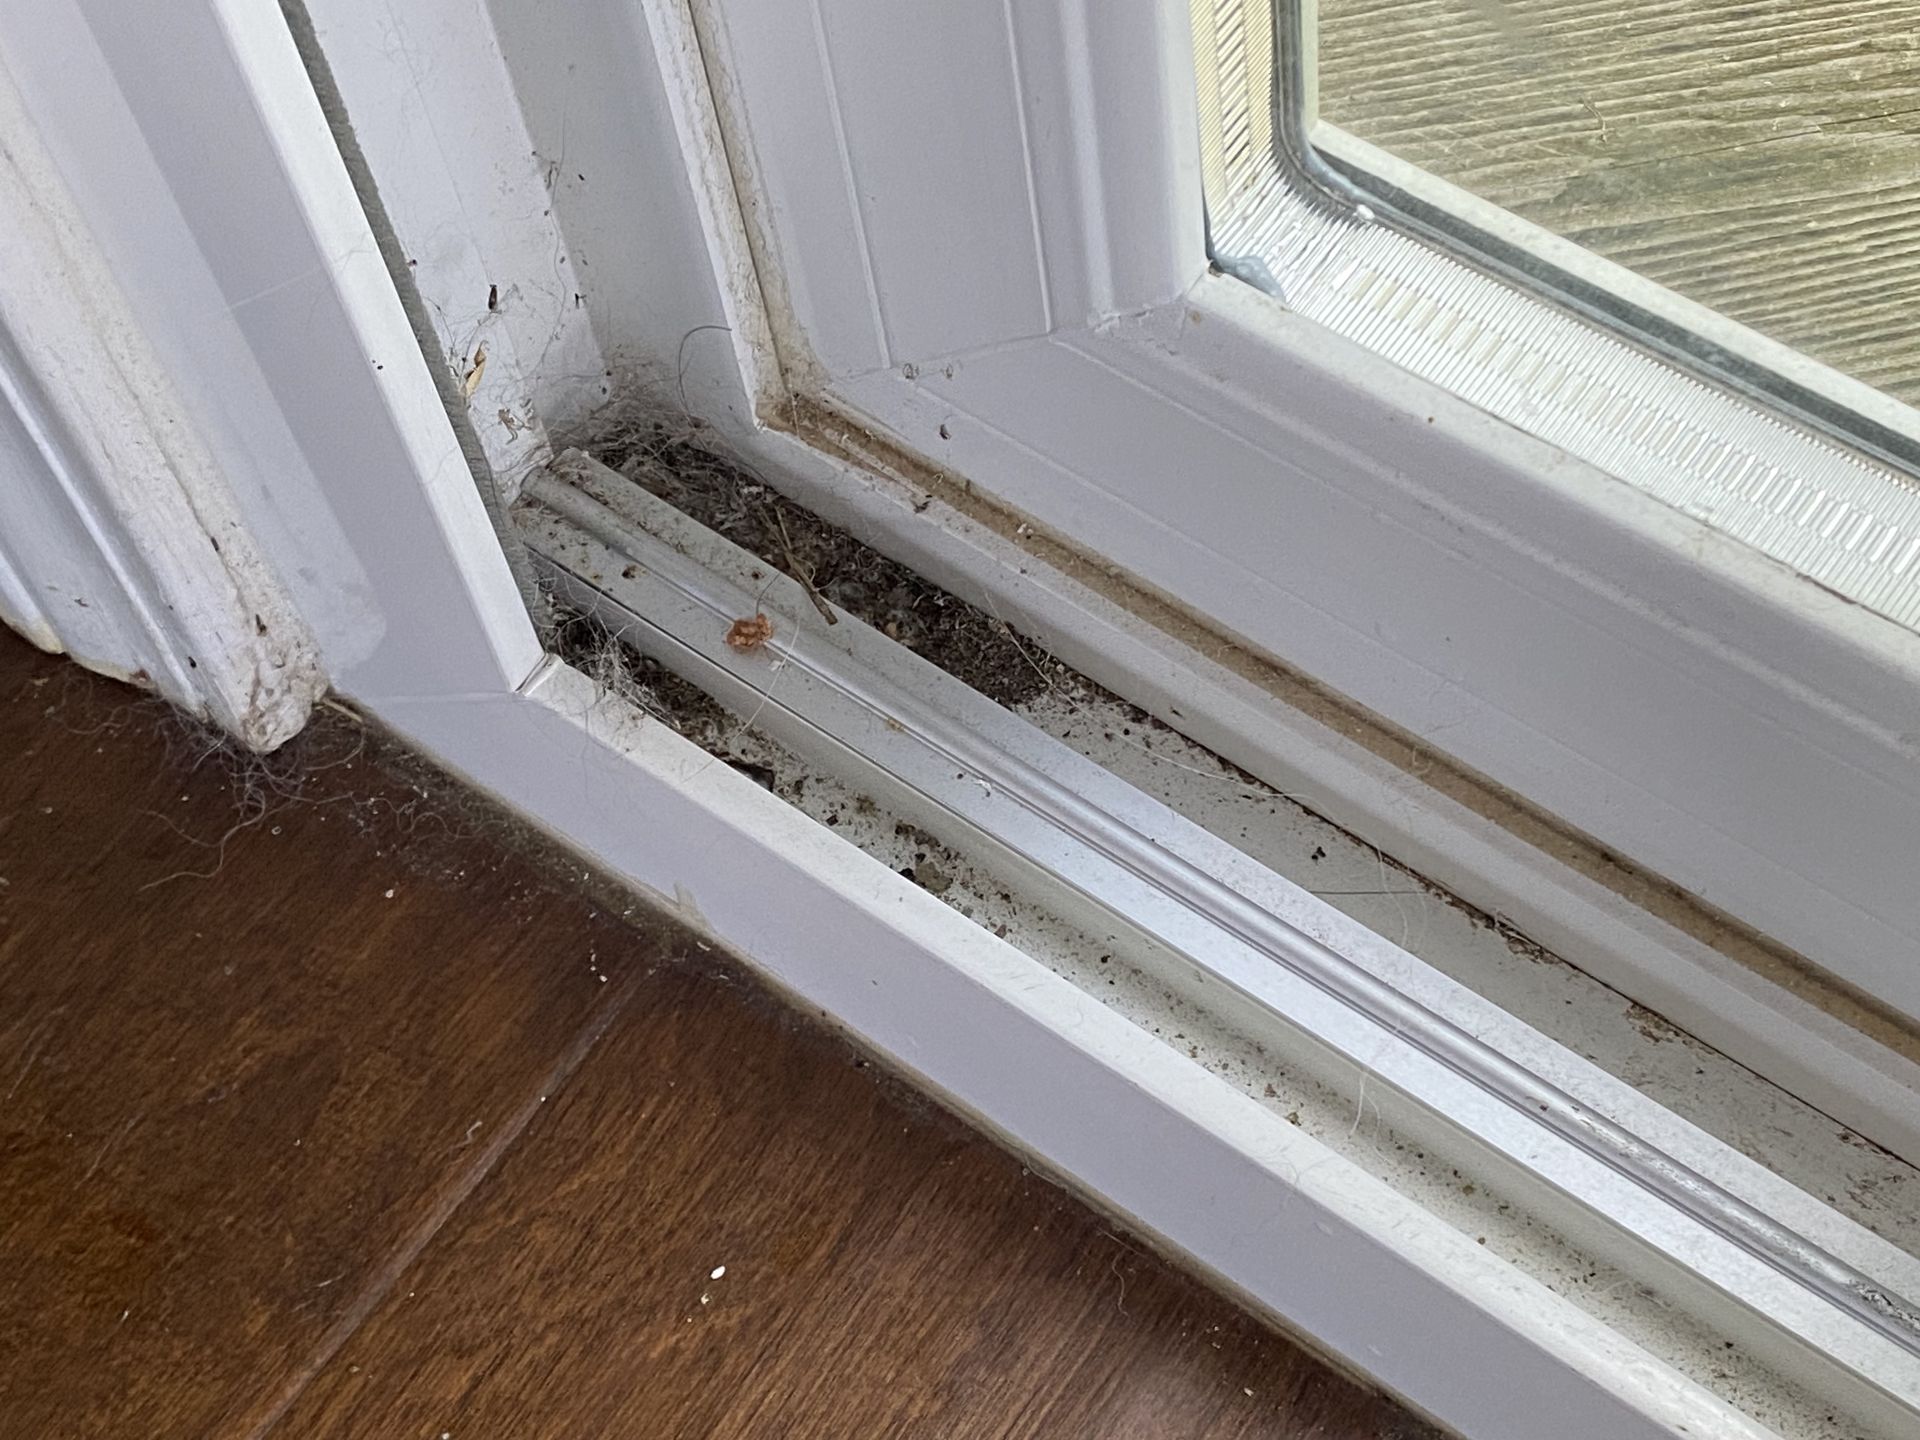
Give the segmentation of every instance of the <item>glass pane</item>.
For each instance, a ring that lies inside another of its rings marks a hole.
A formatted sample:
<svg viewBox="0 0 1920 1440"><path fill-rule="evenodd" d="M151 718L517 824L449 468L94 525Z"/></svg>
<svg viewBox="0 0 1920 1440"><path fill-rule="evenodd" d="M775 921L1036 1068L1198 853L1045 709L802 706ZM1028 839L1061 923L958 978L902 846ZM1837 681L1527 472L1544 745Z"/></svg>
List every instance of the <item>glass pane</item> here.
<svg viewBox="0 0 1920 1440"><path fill-rule="evenodd" d="M1190 0L1210 252L1219 268L1306 320L1763 552L1847 599L1920 630L1920 239L1920 0L1206 0Z"/></svg>
<svg viewBox="0 0 1920 1440"><path fill-rule="evenodd" d="M1320 118L1910 404L1920 395L1920 0L1318 0L1318 81Z"/></svg>

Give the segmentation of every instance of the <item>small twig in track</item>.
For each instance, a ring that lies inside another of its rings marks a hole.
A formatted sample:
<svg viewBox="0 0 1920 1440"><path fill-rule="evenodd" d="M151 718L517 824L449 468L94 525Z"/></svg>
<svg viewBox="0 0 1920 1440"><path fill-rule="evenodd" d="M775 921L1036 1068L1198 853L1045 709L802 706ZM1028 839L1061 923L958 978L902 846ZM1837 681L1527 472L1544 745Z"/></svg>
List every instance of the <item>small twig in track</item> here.
<svg viewBox="0 0 1920 1440"><path fill-rule="evenodd" d="M828 625L835 625L839 622L837 614L816 587L811 571L800 565L789 537L784 515L776 505L772 510L780 532L783 547L792 576L803 588L811 601Z"/></svg>

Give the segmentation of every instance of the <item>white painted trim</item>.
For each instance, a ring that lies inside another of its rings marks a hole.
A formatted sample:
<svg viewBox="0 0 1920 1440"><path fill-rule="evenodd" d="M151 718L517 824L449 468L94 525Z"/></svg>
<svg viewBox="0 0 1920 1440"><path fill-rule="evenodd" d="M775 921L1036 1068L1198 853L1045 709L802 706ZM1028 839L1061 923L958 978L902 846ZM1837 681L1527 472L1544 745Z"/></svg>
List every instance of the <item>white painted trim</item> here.
<svg viewBox="0 0 1920 1440"><path fill-rule="evenodd" d="M0 570L0 612L44 649L61 649L95 670L142 681L256 749L271 749L299 730L325 683L313 637L241 519L227 478L207 451L44 148L9 76L0 69L0 309L0 452L8 475L0 490L0 530L7 556Z"/></svg>
<svg viewBox="0 0 1920 1440"><path fill-rule="evenodd" d="M245 0L212 0L235 74L247 83L243 99L255 108L276 146L275 158L315 251L332 279L327 293L341 302L342 318L366 356L387 356L371 373L398 372L378 391L428 506L430 521L464 560L454 571L474 612L475 627L498 676L515 685L537 665L542 652L436 391L416 378L425 364L348 173L284 21L277 11ZM384 507L354 521L359 525L385 525ZM168 174L179 194L184 169L174 168ZM119 29L115 41L137 38Z"/></svg>
<svg viewBox="0 0 1920 1440"><path fill-rule="evenodd" d="M1054 0L1042 5L927 7L905 16L883 0L695 0L742 207L790 385L804 394L833 379L1079 327L1100 316L1173 301L1207 266L1186 7L1164 0Z"/></svg>
<svg viewBox="0 0 1920 1440"><path fill-rule="evenodd" d="M5 552L4 542L0 540L0 623L5 623L43 651L60 654L63 650L60 638L42 610L29 582L22 577L19 567ZM0 467L16 475L27 468L25 457L8 457Z"/></svg>
<svg viewBox="0 0 1920 1440"><path fill-rule="evenodd" d="M381 715L416 743L628 880L664 898L808 1008L827 1015L957 1108L1147 1232L1155 1234L1258 1307L1472 1440L1537 1440L1543 1413L1568 1440L1629 1440L1650 1436L1756 1440L1770 1433L1401 1198L1307 1136L741 776L564 666L552 665L522 695L392 702Z"/></svg>
<svg viewBox="0 0 1920 1440"><path fill-rule="evenodd" d="M0 56L155 357L233 489L240 513L314 634L332 684L353 696L513 689L540 661L540 647L320 107L277 7L213 0L178 7L165 27L165 64L155 63L155 31L142 14L106 0L0 0ZM420 615L433 616L433 644L422 646L406 638Z"/></svg>

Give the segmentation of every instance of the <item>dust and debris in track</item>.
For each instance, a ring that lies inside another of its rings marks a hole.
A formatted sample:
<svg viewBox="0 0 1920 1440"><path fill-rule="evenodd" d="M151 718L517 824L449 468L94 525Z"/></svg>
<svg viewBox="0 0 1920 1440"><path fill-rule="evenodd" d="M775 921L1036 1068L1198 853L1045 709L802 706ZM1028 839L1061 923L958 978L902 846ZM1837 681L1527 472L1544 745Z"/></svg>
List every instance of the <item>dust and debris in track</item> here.
<svg viewBox="0 0 1920 1440"><path fill-rule="evenodd" d="M552 628L549 644L552 651L584 674L600 689L621 696L694 743L724 759L733 732L761 744L718 700L625 643L597 618L574 608L557 595L550 595Z"/></svg>
<svg viewBox="0 0 1920 1440"><path fill-rule="evenodd" d="M796 581L829 610L838 607L892 638L1003 707L1016 711L1049 694L1074 706L1097 702L1119 708L1150 750L1151 736L1186 742L1164 723L1056 660L1043 643L959 597L786 498L747 467L703 444L698 425L639 420L620 423L583 445L598 460ZM1208 775L1281 802L1289 800L1249 773L1210 752ZM1189 769L1191 764L1163 755L1165 762Z"/></svg>
<svg viewBox="0 0 1920 1440"><path fill-rule="evenodd" d="M958 597L783 496L748 468L709 445L701 426L637 417L616 424L583 444L599 461L800 583L828 606L842 608L1006 708L1016 711L1048 695L1074 709L1095 705L1124 712L1139 749L1169 765L1192 770L1196 761L1159 753L1155 740L1187 744L1171 727L1055 659L1042 643ZM1382 871L1382 888L1418 888L1501 936L1512 951L1542 964L1562 963L1500 918L1482 913L1375 849ZM1344 828L1212 752L1204 752L1205 777L1243 787L1250 795L1299 808L1345 834Z"/></svg>
<svg viewBox="0 0 1920 1440"><path fill-rule="evenodd" d="M1050 682L1035 664L1045 654L1036 643L1013 635L1006 625L790 501L755 476L660 422L631 431L615 443L596 446L597 459L799 582L831 606L849 612L1002 705L1014 707L1042 692Z"/></svg>
<svg viewBox="0 0 1920 1440"><path fill-rule="evenodd" d="M844 828L850 840L932 894L940 896L970 919L984 918L952 893L954 878L972 869L962 856L919 827L884 815L875 801L813 771L800 757L757 731L696 686L624 643L597 618L570 608L556 598L554 644L556 652L605 691L620 695L677 733L831 829ZM1008 925L986 922L1003 938ZM995 889L1003 903L1012 905L1012 895Z"/></svg>

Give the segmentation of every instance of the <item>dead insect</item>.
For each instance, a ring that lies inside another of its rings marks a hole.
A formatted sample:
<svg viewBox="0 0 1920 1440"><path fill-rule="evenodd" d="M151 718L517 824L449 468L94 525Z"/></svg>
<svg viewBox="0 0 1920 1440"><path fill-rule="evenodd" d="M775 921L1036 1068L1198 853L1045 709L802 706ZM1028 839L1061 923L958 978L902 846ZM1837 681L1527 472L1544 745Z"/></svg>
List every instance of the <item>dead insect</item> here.
<svg viewBox="0 0 1920 1440"><path fill-rule="evenodd" d="M752 617L735 620L726 633L725 640L728 646L741 651L757 650L773 637L774 625L764 612L759 612Z"/></svg>
<svg viewBox="0 0 1920 1440"><path fill-rule="evenodd" d="M498 311L499 299L499 293L497 284L490 284L487 301L487 308L489 312Z"/></svg>

